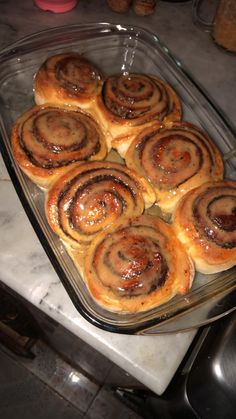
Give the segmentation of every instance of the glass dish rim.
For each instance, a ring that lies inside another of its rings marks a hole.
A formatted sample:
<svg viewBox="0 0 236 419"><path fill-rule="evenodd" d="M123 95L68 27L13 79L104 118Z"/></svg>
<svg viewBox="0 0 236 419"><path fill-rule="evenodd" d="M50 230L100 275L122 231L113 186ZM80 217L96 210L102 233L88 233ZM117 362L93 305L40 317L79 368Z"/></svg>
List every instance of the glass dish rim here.
<svg viewBox="0 0 236 419"><path fill-rule="evenodd" d="M173 56L169 49L162 43L157 35L147 30L137 26L102 22L97 23L88 23L81 25L76 24L70 25L66 25L39 31L20 39L19 40L0 51L0 63L10 58L23 50L27 50L28 46L38 42L40 38L56 35L60 33L80 33L87 30L91 30L96 31L101 30L110 34L112 32L117 33L128 32L137 38L142 35L148 37L149 41L159 46L170 60L171 60L203 96L211 106L214 111L232 133L232 130L230 123L206 93L194 80L184 68L179 60ZM93 317L83 305L78 304L78 297L74 289L67 281L65 273L58 262L55 260L55 256L40 226L36 216L27 201L14 169L9 164L9 157L3 141L3 157L12 181L18 195L30 221L53 266L60 278L73 303L82 316L86 318L90 323L110 332L131 334L144 332L144 333L155 326L157 327L156 333L171 333L163 331L158 332L159 323L156 318L145 320L132 326L115 325L101 321ZM201 326L215 320L219 315L216 316L191 326L193 328ZM176 316L173 318L160 319L160 324L170 323L175 320ZM180 311L177 315L181 316L191 311L191 307L183 313ZM232 290L236 288L236 283L232 285ZM219 294L225 290L220 289ZM227 311L232 311L235 307ZM175 329L173 332L179 331ZM222 316L226 314L225 311Z"/></svg>

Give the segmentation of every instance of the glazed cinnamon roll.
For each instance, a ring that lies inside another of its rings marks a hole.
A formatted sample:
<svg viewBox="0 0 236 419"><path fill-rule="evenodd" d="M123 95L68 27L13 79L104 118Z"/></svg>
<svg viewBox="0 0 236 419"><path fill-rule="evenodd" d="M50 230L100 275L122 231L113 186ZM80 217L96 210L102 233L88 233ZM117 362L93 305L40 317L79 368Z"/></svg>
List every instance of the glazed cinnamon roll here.
<svg viewBox="0 0 236 419"><path fill-rule="evenodd" d="M81 163L65 174L56 182L48 192L45 207L47 217L49 224L56 234L67 244L75 248L81 248L89 244L95 236L109 225L124 217L136 216L143 213L145 206L143 196L143 184L139 183L137 175L123 165L117 163L107 162L89 162L85 163Z"/></svg>
<svg viewBox="0 0 236 419"><path fill-rule="evenodd" d="M178 237L195 262L196 269L200 272L207 274L216 273L228 269L236 264L236 181L225 180L212 183L207 183L187 193L181 200L177 206L173 220L173 226Z"/></svg>
<svg viewBox="0 0 236 419"><path fill-rule="evenodd" d="M123 158L129 145L134 137L141 130L155 121L160 122L158 124L181 120L181 109L180 102L175 92L167 83L157 77L141 74L130 74L128 75L121 74L108 77L105 81L103 86L102 93L97 99L97 105L96 110L98 113L98 119L101 123L111 134L111 146L116 149Z"/></svg>
<svg viewBox="0 0 236 419"><path fill-rule="evenodd" d="M175 235L171 225L166 223L157 217L145 215L136 218L128 219L122 223L117 223L107 230L100 233L93 241L87 252L85 260L85 276L88 288L95 301L104 308L113 311L129 313L146 311L166 302L177 294L184 294L190 289L194 275L194 267L184 248Z"/></svg>
<svg viewBox="0 0 236 419"><path fill-rule="evenodd" d="M93 117L75 108L67 107L68 108L51 105L43 105L34 107L20 116L13 127L11 139L13 152L17 162L21 168L28 176L31 180L40 186L46 188L73 165L82 160L101 160L106 157L107 151L105 136Z"/></svg>
<svg viewBox="0 0 236 419"><path fill-rule="evenodd" d="M223 178L223 164L220 152L208 136L202 131L192 124L184 122L182 123L174 123L171 128L163 128L159 129L158 125L146 129L138 136L134 139L127 152L125 157L126 165L135 170L142 176L149 180L155 190L157 198L157 203L163 212L171 213L182 196L191 189L211 180L219 180Z"/></svg>
<svg viewBox="0 0 236 419"><path fill-rule="evenodd" d="M74 52L69 52L67 53L58 54L48 58L42 65L36 74L34 80L34 86L35 100L37 104L43 104L47 102L57 104L78 106L83 109L89 111L94 104L94 100L98 94L100 94L102 86L102 77L101 73L94 64L79 54Z"/></svg>

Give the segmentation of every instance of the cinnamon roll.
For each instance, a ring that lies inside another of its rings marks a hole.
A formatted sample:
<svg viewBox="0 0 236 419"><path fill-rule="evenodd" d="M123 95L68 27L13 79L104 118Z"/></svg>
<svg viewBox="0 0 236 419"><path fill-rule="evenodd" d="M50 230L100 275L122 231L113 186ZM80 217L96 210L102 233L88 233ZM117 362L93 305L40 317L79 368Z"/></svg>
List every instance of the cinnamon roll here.
<svg viewBox="0 0 236 419"><path fill-rule="evenodd" d="M89 111L94 104L94 100L98 94L100 94L103 82L101 73L94 64L80 54L73 52L69 52L51 56L41 66L35 76L34 81L34 86L35 100L37 104L42 104L49 102L56 104L69 105L73 105L78 106L83 109Z"/></svg>
<svg viewBox="0 0 236 419"><path fill-rule="evenodd" d="M75 108L67 107L68 108L51 105L43 105L34 107L18 118L13 128L11 138L13 152L17 162L21 168L33 182L42 187L47 188L62 174L79 161L83 160L101 160L105 158L107 153L107 149L105 137L101 129L93 117Z"/></svg>
<svg viewBox="0 0 236 419"><path fill-rule="evenodd" d="M177 207L173 219L173 227L179 239L183 244L195 262L196 269L200 272L207 274L216 273L228 269L236 264L236 181L224 180L212 183L207 183L190 191L182 198Z"/></svg>
<svg viewBox="0 0 236 419"><path fill-rule="evenodd" d="M166 82L154 76L141 74L121 74L108 77L104 82L102 92L97 98L97 104L96 108L98 119L104 127L111 135L111 146L116 149L123 158L129 145L134 137L141 130L155 121L158 121L160 125L164 123L169 123L173 121L179 121L181 118L181 109L180 102L175 92Z"/></svg>
<svg viewBox="0 0 236 419"><path fill-rule="evenodd" d="M184 248L175 235L171 225L164 222L160 218L148 215L143 215L137 218L127 219L122 223L116 223L110 228L102 232L92 241L85 258L85 269L84 274L89 291L96 302L104 308L112 311L128 313L141 312L158 306L168 301L177 294L184 294L190 289L194 275L194 267Z"/></svg>
<svg viewBox="0 0 236 419"><path fill-rule="evenodd" d="M46 214L49 224L56 234L67 244L75 248L81 248L88 245L95 236L101 231L118 220L122 220L125 217L136 216L143 213L145 206L143 196L143 190L144 186L139 181L137 175L123 165L105 161L107 162L89 162L79 164L59 178L48 192L45 206Z"/></svg>
<svg viewBox="0 0 236 419"><path fill-rule="evenodd" d="M125 157L126 165L135 170L142 176L149 180L155 190L157 199L157 203L163 212L167 213L171 213L182 196L191 189L211 180L219 180L223 178L224 169L222 159L219 151L207 134L192 124L184 122L180 123L174 123L171 128L160 128L156 125L146 129L134 139L127 152Z"/></svg>

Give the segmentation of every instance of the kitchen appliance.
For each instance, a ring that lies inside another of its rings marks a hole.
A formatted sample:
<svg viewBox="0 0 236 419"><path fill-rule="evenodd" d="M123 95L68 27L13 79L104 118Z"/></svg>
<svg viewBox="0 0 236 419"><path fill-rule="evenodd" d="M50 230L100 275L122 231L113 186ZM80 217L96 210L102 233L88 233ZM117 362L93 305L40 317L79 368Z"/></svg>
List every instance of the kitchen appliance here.
<svg viewBox="0 0 236 419"><path fill-rule="evenodd" d="M200 328L187 353L170 384L162 396L158 396L148 391L146 392L137 388L124 388L120 387L114 388L114 393L121 399L145 418L150 419L155 419L159 417L162 419L178 419L182 418L191 419L235 419L236 407L236 311L212 323L211 325Z"/></svg>

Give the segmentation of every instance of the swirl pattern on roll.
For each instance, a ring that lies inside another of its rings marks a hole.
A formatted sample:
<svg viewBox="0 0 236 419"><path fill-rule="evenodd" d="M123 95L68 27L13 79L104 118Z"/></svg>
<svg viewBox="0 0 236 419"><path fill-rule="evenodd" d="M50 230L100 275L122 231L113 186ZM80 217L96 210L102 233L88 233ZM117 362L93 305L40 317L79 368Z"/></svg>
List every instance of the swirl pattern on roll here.
<svg viewBox="0 0 236 419"><path fill-rule="evenodd" d="M72 104L81 106L89 104L101 91L103 81L101 73L94 64L84 57L79 54L73 52L58 54L48 58L39 69L35 76L34 82L35 98L37 104L42 104L46 102L60 103L63 104Z"/></svg>
<svg viewBox="0 0 236 419"><path fill-rule="evenodd" d="M119 219L121 220L125 217L141 215L144 210L144 202L142 194L142 187L134 173L121 164L109 162L89 162L80 164L76 167L69 171L56 182L49 191L47 196L45 209L49 224L54 231L62 238L64 242L75 248L80 248L89 244L94 237L101 231Z"/></svg>
<svg viewBox="0 0 236 419"><path fill-rule="evenodd" d="M122 75L109 76L104 83L103 90L103 98L106 108L116 117L130 121L135 124L139 125L154 119L157 119L161 121L167 116L175 113L179 118L179 102L171 88L163 81L155 77L142 74L136 74Z"/></svg>
<svg viewBox="0 0 236 419"><path fill-rule="evenodd" d="M122 158L124 157L128 147L133 139L141 130L155 122L160 124L170 123L181 120L181 107L179 98L173 89L164 81L154 76L150 75L135 73L126 75L121 74L110 76L105 80L103 85L102 94L97 97L97 102L96 110L98 119L111 136L111 146L118 151Z"/></svg>
<svg viewBox="0 0 236 419"><path fill-rule="evenodd" d="M171 128L161 128L154 126L145 130L133 141L128 150L125 157L127 166L139 172L139 174L149 180L156 192L158 204L164 212L172 212L180 198L190 189L210 180L218 180L223 178L224 169L222 159L219 151L207 134L202 131L192 124L184 122L182 123L174 123Z"/></svg>
<svg viewBox="0 0 236 419"><path fill-rule="evenodd" d="M184 196L177 207L174 217L173 224L179 238L185 245L196 264L197 270L204 273L216 273L232 267L236 264L236 181L224 180L219 182L207 183L199 187L194 189Z"/></svg>
<svg viewBox="0 0 236 419"><path fill-rule="evenodd" d="M88 287L92 295L98 303L109 310L129 312L144 311L164 303L178 293L186 293L190 288L194 272L193 266L182 246L175 237L172 227L157 217L143 215L137 218L127 219L122 223L116 223L113 228L99 234L91 244L85 259L85 275Z"/></svg>
<svg viewBox="0 0 236 419"><path fill-rule="evenodd" d="M50 105L44 105L40 106L36 106L21 116L17 121L12 132L12 141L13 151L19 164L29 177L40 185L45 186L66 170L73 164L79 161L90 160L101 160L105 158L107 151L105 136L96 122L91 116L77 109L57 107Z"/></svg>

